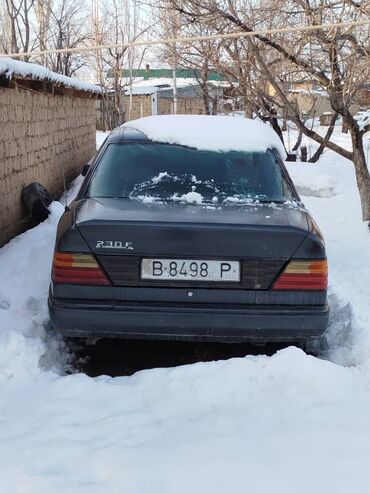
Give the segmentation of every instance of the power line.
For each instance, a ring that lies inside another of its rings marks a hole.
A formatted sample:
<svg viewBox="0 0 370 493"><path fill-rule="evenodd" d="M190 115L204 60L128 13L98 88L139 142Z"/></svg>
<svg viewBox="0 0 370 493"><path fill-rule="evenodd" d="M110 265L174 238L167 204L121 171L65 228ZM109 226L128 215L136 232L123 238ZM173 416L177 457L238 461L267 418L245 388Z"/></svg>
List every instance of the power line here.
<svg viewBox="0 0 370 493"><path fill-rule="evenodd" d="M244 37L252 37L271 34L286 33L302 32L342 28L348 28L352 27L370 25L370 18L366 20L325 24L281 28L269 29L264 29L252 31L240 31L231 33L207 35L160 39L154 40L129 42L125 43L85 46L72 48L54 49L38 51L25 52L4 54L0 52L0 58L5 57L19 58L25 56L36 56L48 54L69 53L79 53L95 51L100 51L108 49L136 47L139 46L147 46L183 44L191 42L202 41L206 41L220 39L234 39Z"/></svg>

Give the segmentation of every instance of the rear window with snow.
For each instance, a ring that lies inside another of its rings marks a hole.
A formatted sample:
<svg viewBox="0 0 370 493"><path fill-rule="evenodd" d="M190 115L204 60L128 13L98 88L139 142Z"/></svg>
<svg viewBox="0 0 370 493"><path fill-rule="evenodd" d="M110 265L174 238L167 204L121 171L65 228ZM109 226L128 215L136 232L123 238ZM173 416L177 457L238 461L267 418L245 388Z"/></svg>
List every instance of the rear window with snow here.
<svg viewBox="0 0 370 493"><path fill-rule="evenodd" d="M110 197L139 199L147 202L164 201L174 201L192 203L233 203L254 201L283 202L294 198L291 189L283 174L282 169L273 151L258 152L230 151L226 152L202 151L183 146L154 143L129 143L127 144L112 144L108 146L91 179L86 193L90 197Z"/></svg>

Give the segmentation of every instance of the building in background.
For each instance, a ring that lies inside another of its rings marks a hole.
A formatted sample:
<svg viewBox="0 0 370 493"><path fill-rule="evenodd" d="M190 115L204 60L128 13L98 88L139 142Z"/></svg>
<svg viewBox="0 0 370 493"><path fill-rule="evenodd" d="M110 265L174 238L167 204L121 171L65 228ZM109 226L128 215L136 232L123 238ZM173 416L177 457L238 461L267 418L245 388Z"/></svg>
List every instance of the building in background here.
<svg viewBox="0 0 370 493"><path fill-rule="evenodd" d="M202 81L198 71L180 69L176 71L176 96L174 88L174 81L171 69L150 69L133 70L131 80L128 75L128 71L124 71L125 81L124 95L121 99L121 111L125 116L125 121L147 116L169 114L175 113L175 104L177 114L214 114L224 111L225 92L231 86L228 82L222 80L221 76L214 71L210 71L207 81ZM104 99L96 102L97 116L97 129L102 130L107 130L118 125L118 113L115 107L113 91L107 90Z"/></svg>

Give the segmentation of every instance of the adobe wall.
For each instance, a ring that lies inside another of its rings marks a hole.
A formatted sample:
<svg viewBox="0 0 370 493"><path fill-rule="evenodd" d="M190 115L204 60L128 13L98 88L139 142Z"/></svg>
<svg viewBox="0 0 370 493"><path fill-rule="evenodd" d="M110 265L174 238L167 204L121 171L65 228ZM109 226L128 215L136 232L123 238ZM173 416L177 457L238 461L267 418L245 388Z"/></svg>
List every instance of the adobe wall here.
<svg viewBox="0 0 370 493"><path fill-rule="evenodd" d="M152 108L151 95L132 95L132 106L131 115L129 115L130 96L125 96L125 108L126 112L125 113L126 121L133 120L143 117L150 116L152 115Z"/></svg>
<svg viewBox="0 0 370 493"><path fill-rule="evenodd" d="M177 114L194 114L192 115L204 114L204 107L202 99L197 97L189 98L184 98L178 97L177 106ZM173 98L164 98L158 97L158 115L173 114Z"/></svg>
<svg viewBox="0 0 370 493"><path fill-rule="evenodd" d="M21 200L21 192L23 187L34 181L42 183L54 197L59 197L63 190L63 168L68 183L79 174L82 165L88 161L96 150L95 138L96 140L95 100L87 95L78 96L73 94L57 95L15 87L0 87L0 246L25 229L25 213Z"/></svg>

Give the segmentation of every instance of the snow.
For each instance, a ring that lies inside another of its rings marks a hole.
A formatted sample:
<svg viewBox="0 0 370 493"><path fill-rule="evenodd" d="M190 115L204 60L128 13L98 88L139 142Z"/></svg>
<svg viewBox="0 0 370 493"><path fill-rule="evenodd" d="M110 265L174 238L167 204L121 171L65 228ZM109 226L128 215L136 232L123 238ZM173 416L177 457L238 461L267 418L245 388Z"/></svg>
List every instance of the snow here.
<svg viewBox="0 0 370 493"><path fill-rule="evenodd" d="M348 182L353 180L353 167L351 163L339 160L334 156L325 154L320 163L320 169L317 173L318 164L312 163L305 164L303 163L286 163L287 168L300 195L305 196L329 198L346 192Z"/></svg>
<svg viewBox="0 0 370 493"><path fill-rule="evenodd" d="M2 433L2 442L8 445L0 449L0 467L4 491L61 492L172 492L187 493L191 491L224 492L231 483L235 492L255 491L260 492L313 491L326 492L365 491L370 478L367 463L370 450L368 428L368 410L370 399L365 385L356 369L347 369L307 356L298 349L290 348L272 357L250 357L215 363L197 364L186 367L145 371L128 378L89 378L83 375L60 376L44 373L32 382L7 387L2 394L8 405L1 407L1 419L6 428Z"/></svg>
<svg viewBox="0 0 370 493"><path fill-rule="evenodd" d="M370 237L368 225L361 221L361 210L353 164L331 151L326 151L320 159L319 163L286 163L289 172L307 208L311 211L324 235L329 262L329 276L330 280L329 291L332 310L331 323L328 335L330 360L347 365L366 363L370 356L370 311L368 307L370 270ZM351 140L349 134L341 133L341 125L337 124L333 136L336 143L351 151ZM369 163L370 153L370 137L368 133L364 138L366 155ZM310 154L314 153L317 146L304 137L302 145L307 145ZM293 130L290 134L290 143L294 144L298 133ZM314 129L323 135L327 128L318 126Z"/></svg>
<svg viewBox="0 0 370 493"><path fill-rule="evenodd" d="M360 129L360 131L364 131L366 126L370 128L370 109L366 109L368 110L361 111L356 114L355 117L359 125Z"/></svg>
<svg viewBox="0 0 370 493"><path fill-rule="evenodd" d="M141 199L144 204L152 204L158 201L155 197L151 196L138 196L139 201Z"/></svg>
<svg viewBox="0 0 370 493"><path fill-rule="evenodd" d="M37 64L25 62L4 57L0 57L0 74L4 74L10 79L13 75L23 77L29 77L33 79L45 80L68 87L83 91L95 93L101 93L102 91L99 86L82 81L78 79L65 76L51 71L45 67Z"/></svg>
<svg viewBox="0 0 370 493"><path fill-rule="evenodd" d="M109 134L110 132L108 131L106 132L98 130L96 133L96 143L97 149L99 149L101 145L102 145Z"/></svg>
<svg viewBox="0 0 370 493"><path fill-rule="evenodd" d="M171 176L167 173L169 172L160 172L158 175L152 178L152 182L156 184L161 182L162 180L163 182L163 178L169 177Z"/></svg>
<svg viewBox="0 0 370 493"><path fill-rule="evenodd" d="M131 95L137 95L151 95L156 93L160 91L160 88L159 88L155 86L150 86L149 85L142 87L138 87L126 88L125 91L127 95L133 94Z"/></svg>
<svg viewBox="0 0 370 493"><path fill-rule="evenodd" d="M308 96L316 95L323 96L327 96L327 92L323 89L319 88L311 88L307 89L301 88L291 88L293 89L289 89L289 91L290 93L301 94Z"/></svg>
<svg viewBox="0 0 370 493"><path fill-rule="evenodd" d="M174 82L173 78L162 77L158 78L151 78L144 80L133 81L133 88L139 88L154 87L159 88L164 87L171 88L174 86ZM198 86L199 84L196 78L186 78L176 77L176 86L179 87Z"/></svg>
<svg viewBox="0 0 370 493"><path fill-rule="evenodd" d="M203 200L203 199L202 195L192 190L192 191L182 195L181 197L181 201L184 201L185 203L192 204L202 204Z"/></svg>
<svg viewBox="0 0 370 493"><path fill-rule="evenodd" d="M192 147L202 150L225 151L232 150L262 152L274 146L285 159L286 153L279 138L270 126L259 121L242 118L234 118L226 116L190 115L163 115L159 116L151 116L127 122L123 126L134 128L144 133L152 140L165 143L176 144Z"/></svg>
<svg viewBox="0 0 370 493"><path fill-rule="evenodd" d="M255 492L346 493L350 491L365 493L369 490L370 422L370 311L369 307L370 273L370 235L367 225L362 223L353 170L349 162L328 150L317 164L288 163L289 170L304 194L303 201L313 213L326 239L330 270L330 298L332 313L328 336L328 346L317 359L294 347L284 349L272 356L250 356L222 361L141 371L130 377L89 377L83 374L65 374L67 359L61 340L47 333L47 293L56 226L63 209L61 203L53 202L51 216L47 221L19 236L0 250L0 465L1 491L9 493L114 493L124 491L132 493L184 493L201 491L219 493L231 490L236 493ZM337 142L349 146L349 136L340 133L339 127L333 135ZM69 192L69 200L76 193L81 181L80 177ZM296 136L292 130L290 137L293 144Z"/></svg>
<svg viewBox="0 0 370 493"><path fill-rule="evenodd" d="M239 82L235 81L231 82L226 80L208 80L208 84L214 87L221 88L230 88L237 87L239 86Z"/></svg>

